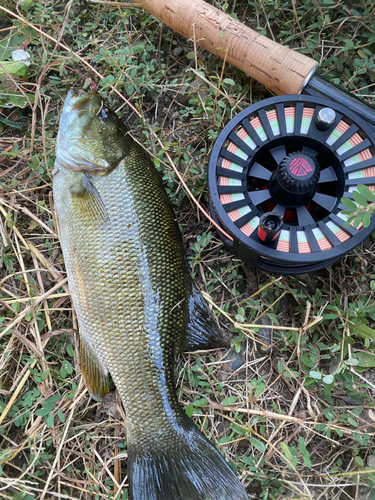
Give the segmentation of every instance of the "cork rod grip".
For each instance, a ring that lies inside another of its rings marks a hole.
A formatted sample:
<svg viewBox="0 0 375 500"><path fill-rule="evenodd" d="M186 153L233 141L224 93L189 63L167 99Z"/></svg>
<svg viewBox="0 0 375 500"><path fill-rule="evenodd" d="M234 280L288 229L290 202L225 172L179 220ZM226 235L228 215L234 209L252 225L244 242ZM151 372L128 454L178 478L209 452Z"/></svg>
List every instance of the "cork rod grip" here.
<svg viewBox="0 0 375 500"><path fill-rule="evenodd" d="M215 55L225 60L260 82L276 94L298 94L302 89L306 80L318 65L314 60L268 39L202 0L133 0L133 2L174 30L188 39L194 40L197 44Z"/></svg>

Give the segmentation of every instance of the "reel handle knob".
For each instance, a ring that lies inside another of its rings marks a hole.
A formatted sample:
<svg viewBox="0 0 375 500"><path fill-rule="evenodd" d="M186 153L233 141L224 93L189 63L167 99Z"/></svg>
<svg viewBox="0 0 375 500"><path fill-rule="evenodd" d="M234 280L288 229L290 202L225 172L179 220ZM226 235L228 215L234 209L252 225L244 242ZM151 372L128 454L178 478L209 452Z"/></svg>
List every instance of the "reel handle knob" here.
<svg viewBox="0 0 375 500"><path fill-rule="evenodd" d="M261 215L259 220L258 233L259 238L266 243L272 242L276 239L280 232L283 224L283 217L276 212L268 212Z"/></svg>

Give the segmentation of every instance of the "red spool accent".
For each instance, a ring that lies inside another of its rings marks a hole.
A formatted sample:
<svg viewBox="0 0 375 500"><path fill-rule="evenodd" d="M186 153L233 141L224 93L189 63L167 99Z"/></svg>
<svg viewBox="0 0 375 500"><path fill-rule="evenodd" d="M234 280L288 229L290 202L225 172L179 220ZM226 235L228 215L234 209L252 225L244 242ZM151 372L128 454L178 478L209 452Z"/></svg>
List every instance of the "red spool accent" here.
<svg viewBox="0 0 375 500"><path fill-rule="evenodd" d="M264 241L266 240L267 234L259 225L258 228L258 235L261 240Z"/></svg>
<svg viewBox="0 0 375 500"><path fill-rule="evenodd" d="M269 236L259 225L258 228L258 234L259 238L263 241L266 241ZM281 231L278 231L271 240L268 240L269 241L273 241L279 236L280 232Z"/></svg>

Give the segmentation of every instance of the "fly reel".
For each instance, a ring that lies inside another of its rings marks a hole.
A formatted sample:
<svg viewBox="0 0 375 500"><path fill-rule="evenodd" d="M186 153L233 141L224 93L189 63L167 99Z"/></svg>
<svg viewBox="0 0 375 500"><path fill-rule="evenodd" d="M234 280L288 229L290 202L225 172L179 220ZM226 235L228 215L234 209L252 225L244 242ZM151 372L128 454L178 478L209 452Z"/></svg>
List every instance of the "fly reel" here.
<svg viewBox="0 0 375 500"><path fill-rule="evenodd" d="M340 201L343 196L352 198L352 192L358 184L367 185L370 190L375 190L375 133L368 124L348 108L322 97L300 95L286 95L264 100L242 111L226 125L215 144L210 159L208 175L211 213L213 217L234 240L221 236L224 242L238 258L265 270L282 274L297 274L315 271L331 264L365 240L375 228L375 215L371 216L369 228L345 226L346 217L341 210L348 210Z"/></svg>

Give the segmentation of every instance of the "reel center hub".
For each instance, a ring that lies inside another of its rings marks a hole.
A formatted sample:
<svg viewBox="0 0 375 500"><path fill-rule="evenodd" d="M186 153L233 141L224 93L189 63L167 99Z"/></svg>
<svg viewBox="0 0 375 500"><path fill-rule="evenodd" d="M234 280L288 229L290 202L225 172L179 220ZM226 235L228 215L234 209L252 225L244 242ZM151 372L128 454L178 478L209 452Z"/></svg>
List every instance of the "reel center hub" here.
<svg viewBox="0 0 375 500"><path fill-rule="evenodd" d="M301 187L303 186L303 182L310 179L316 171L315 163L313 159L307 156L300 153L296 153L288 156L284 161L286 164L286 171L288 176L291 181L291 186L295 185L293 191L300 192ZM296 181L293 185L293 178Z"/></svg>
<svg viewBox="0 0 375 500"><path fill-rule="evenodd" d="M295 207L307 204L312 200L319 180L320 172L320 168L316 159L308 154L299 152L295 152L284 157L271 177L270 188L271 193L278 202L287 207Z"/></svg>

